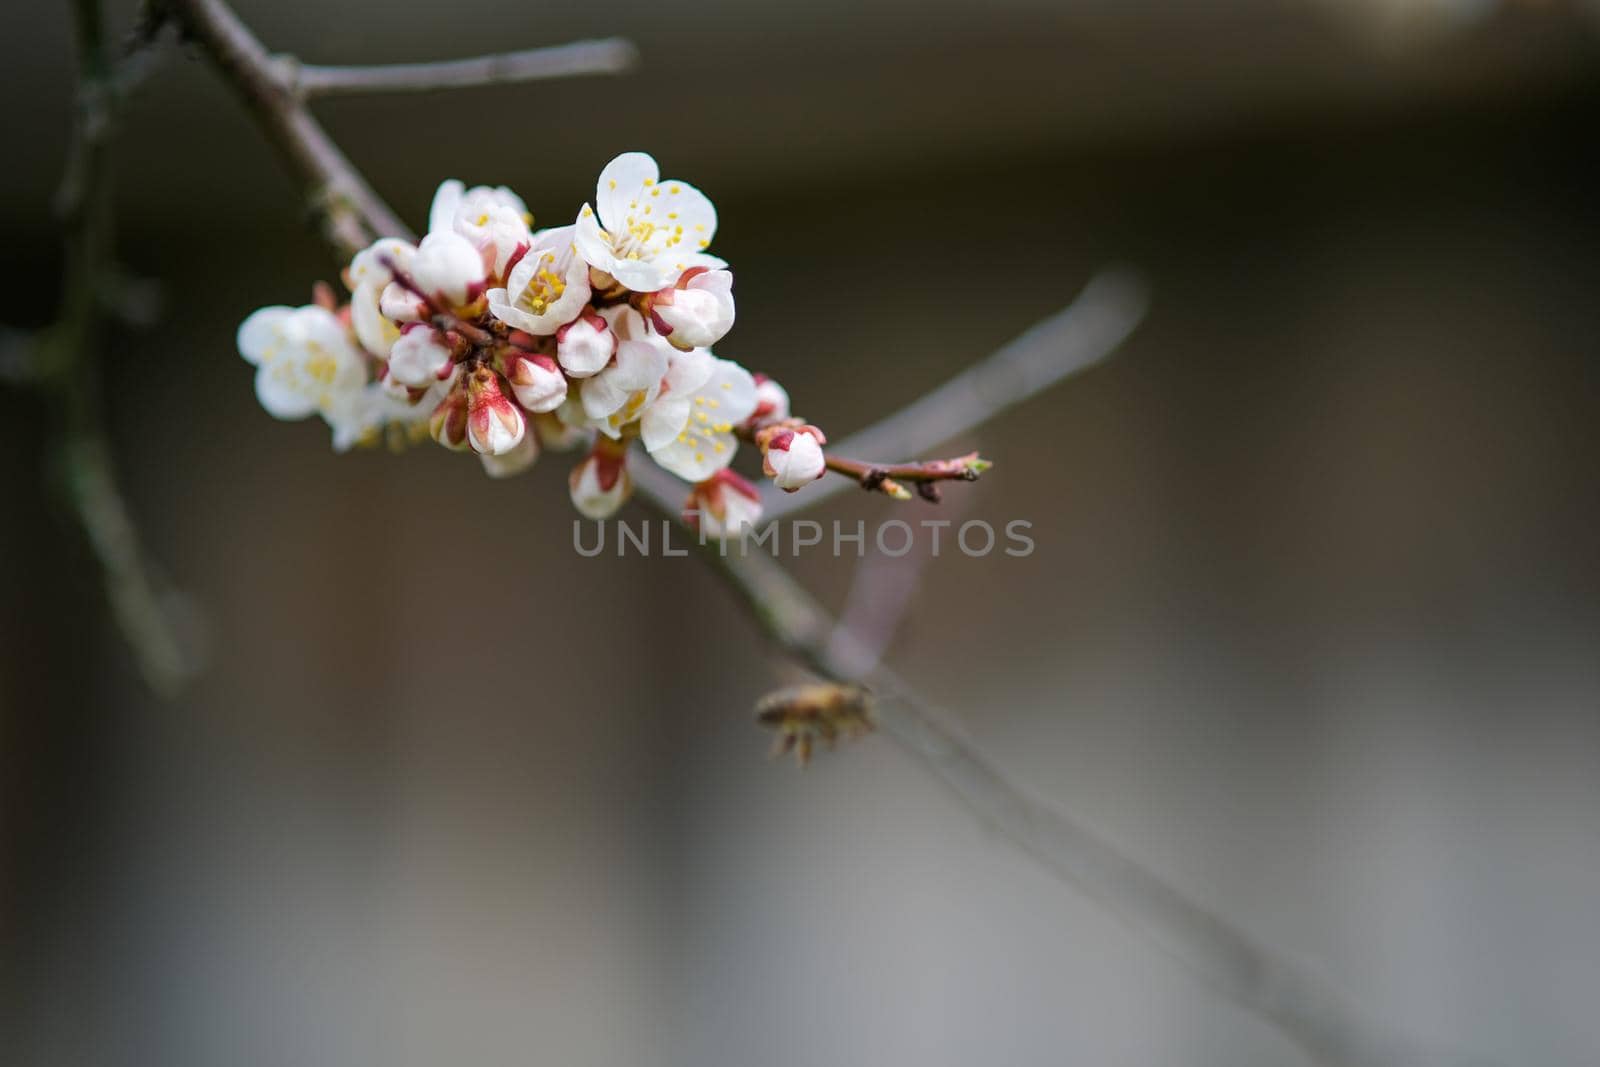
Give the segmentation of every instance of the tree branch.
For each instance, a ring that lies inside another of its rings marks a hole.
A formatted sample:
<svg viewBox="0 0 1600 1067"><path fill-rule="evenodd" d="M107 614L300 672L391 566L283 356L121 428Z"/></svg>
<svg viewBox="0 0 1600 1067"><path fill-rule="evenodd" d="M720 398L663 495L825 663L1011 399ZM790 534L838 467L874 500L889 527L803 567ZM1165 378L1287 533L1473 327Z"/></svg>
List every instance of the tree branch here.
<svg viewBox="0 0 1600 1067"><path fill-rule="evenodd" d="M301 100L369 94L424 92L626 72L637 63L637 48L625 39L613 37L449 61L357 66L328 66L301 64L292 57L279 57L290 91Z"/></svg>
<svg viewBox="0 0 1600 1067"><path fill-rule="evenodd" d="M1140 323L1148 307L1147 287L1137 273L1110 267L1095 274L1073 302L1032 327L983 360L978 361L941 386L897 412L836 444L839 452L907 460L927 452L989 420L1069 376L1098 363L1115 351ZM827 478L790 495L768 484L762 487L763 511L768 518L779 518L807 509L850 487L850 483Z"/></svg>
<svg viewBox="0 0 1600 1067"><path fill-rule="evenodd" d="M1175 958L1213 990L1279 1029L1317 1062L1340 1067L1395 1067L1419 1064L1478 1064L1475 1060L1429 1049L1387 1031L1349 1005L1334 989L1257 944L1249 936L1128 857L1103 838L1016 786L965 739L941 710L890 669L875 665L876 656L836 622L780 565L759 551L749 554L709 542L701 553L777 646L828 680L867 685L876 696L874 719L885 734L922 761L961 798L976 817ZM633 475L642 499L665 517L676 518L677 509L665 481L646 468Z"/></svg>
<svg viewBox="0 0 1600 1067"><path fill-rule="evenodd" d="M943 713L891 671L881 666L863 673L839 649L847 642L827 613L775 561L761 555L722 554L720 545L709 543L704 555L778 646L828 679L867 682L880 698L876 718L886 734L920 758L981 818L1075 887L1146 934L1229 999L1274 1025L1319 1061L1350 1067L1384 1067L1417 1062L1453 1062L1453 1057L1424 1056L1353 1011L1337 994L1265 949L1094 834L1015 786L950 726ZM1140 320L1147 304L1144 285L1131 274L1115 271L1098 274L1071 307L1046 320L929 395L844 443L847 452L911 457L965 431L1112 352ZM168 0L188 13L203 42L220 51L217 65L238 84L273 137L289 141L309 136L307 126L285 121L281 85L259 84L265 56L220 0ZM683 486L661 469L645 464L633 473L642 501L679 523ZM845 487L833 481L788 498L778 493L768 500L769 517L791 513ZM314 144L286 147L286 154L313 183L327 183L328 167ZM400 236L406 233L380 203L360 216L378 234Z"/></svg>

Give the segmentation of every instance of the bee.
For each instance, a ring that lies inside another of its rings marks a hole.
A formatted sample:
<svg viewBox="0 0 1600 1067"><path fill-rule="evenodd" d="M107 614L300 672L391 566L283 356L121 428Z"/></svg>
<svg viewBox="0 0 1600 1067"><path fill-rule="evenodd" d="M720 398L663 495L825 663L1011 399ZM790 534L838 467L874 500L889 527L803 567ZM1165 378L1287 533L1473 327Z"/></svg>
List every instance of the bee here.
<svg viewBox="0 0 1600 1067"><path fill-rule="evenodd" d="M764 697L756 704L755 717L760 724L777 732L770 756L776 758L793 752L799 765L803 767L808 763L818 740L831 749L840 736L850 741L874 730L871 714L872 697L868 690L860 685L818 682L779 690Z"/></svg>

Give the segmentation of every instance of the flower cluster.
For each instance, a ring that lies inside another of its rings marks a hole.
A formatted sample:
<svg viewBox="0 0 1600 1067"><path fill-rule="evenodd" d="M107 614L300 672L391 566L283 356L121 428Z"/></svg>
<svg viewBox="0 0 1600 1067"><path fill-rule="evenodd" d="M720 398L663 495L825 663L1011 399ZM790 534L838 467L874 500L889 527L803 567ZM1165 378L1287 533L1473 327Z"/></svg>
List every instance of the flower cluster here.
<svg viewBox="0 0 1600 1067"><path fill-rule="evenodd" d="M790 417L788 396L780 385L710 351L733 326L735 307L728 264L708 252L718 223L712 201L687 182L661 179L654 159L636 151L613 158L599 176L594 205L585 204L571 225L535 230L524 202L510 190L445 181L433 200L427 234L416 244L385 237L356 255L344 274L351 298L340 306L329 292L307 307L265 307L250 315L237 332L240 351L257 368L256 393L268 413L285 420L320 414L332 428L336 449L386 440L399 445L429 436L451 450L476 452L490 476L504 477L528 468L543 449L587 448L569 480L572 502L583 515L599 519L614 513L632 493L627 463L634 440L661 467L692 484L688 507L710 537L735 536L759 519L759 493L728 467L742 439L761 448L764 472L781 488L793 492L824 474L822 431Z"/></svg>

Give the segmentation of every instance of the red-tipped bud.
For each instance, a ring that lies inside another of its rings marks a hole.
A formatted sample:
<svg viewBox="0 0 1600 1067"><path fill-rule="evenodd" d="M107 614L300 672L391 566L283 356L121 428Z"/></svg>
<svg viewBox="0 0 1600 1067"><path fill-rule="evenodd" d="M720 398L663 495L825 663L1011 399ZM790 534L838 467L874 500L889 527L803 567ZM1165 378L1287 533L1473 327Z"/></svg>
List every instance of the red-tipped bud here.
<svg viewBox="0 0 1600 1067"><path fill-rule="evenodd" d="M759 492L746 480L729 469L722 469L708 479L695 485L685 506L685 522L714 540L739 537L759 521L762 511Z"/></svg>
<svg viewBox="0 0 1600 1067"><path fill-rule="evenodd" d="M467 383L468 401L468 439L473 449L481 454L502 455L514 449L523 439L526 429L523 413L507 395L503 379L489 367L481 366L474 369Z"/></svg>
<svg viewBox="0 0 1600 1067"><path fill-rule="evenodd" d="M614 514L632 494L632 483L626 469L626 442L617 441L601 436L596 441L593 450L569 475L569 490L574 505L581 514L592 519L604 519Z"/></svg>
<svg viewBox="0 0 1600 1067"><path fill-rule="evenodd" d="M552 412L565 401L568 391L568 383L554 359L544 354L518 354L511 355L506 361L507 378L519 403L531 412L538 413Z"/></svg>

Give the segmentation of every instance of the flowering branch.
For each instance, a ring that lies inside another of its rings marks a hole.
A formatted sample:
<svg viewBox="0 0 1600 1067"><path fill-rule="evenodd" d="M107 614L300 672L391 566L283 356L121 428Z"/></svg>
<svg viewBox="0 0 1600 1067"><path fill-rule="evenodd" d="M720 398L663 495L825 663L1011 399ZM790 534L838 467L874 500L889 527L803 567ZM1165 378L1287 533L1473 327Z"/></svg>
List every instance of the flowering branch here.
<svg viewBox="0 0 1600 1067"><path fill-rule="evenodd" d="M789 417L783 390L700 352L732 324L727 272L677 245L672 227L626 213L664 188L677 195L703 250L716 223L709 201L686 183L661 182L653 161L639 153L617 157L601 175L595 211L586 206L575 225L543 238L518 227L520 202L506 190L442 185L424 241L413 247L409 234L307 113L290 80L221 0L166 0L319 195L329 239L344 253L359 251L346 274L354 295L347 311L318 305L261 309L240 328L240 351L258 366L257 393L271 412L287 419L319 411L344 435L350 413L331 399L427 398L430 432L447 445L477 451L493 474L517 465L515 451L533 441L524 420L551 416L582 392L581 426L597 431L591 455L572 476L573 500L587 514L609 514L626 496L625 454L646 411L657 421L652 464L636 472L642 498L664 516L680 516L682 487L667 472L696 471L695 495L728 533L759 495L715 458L740 437L757 442L777 490L794 490L834 470L876 487L976 478L985 463L974 454L931 464L875 465L822 453L822 432ZM1408 1063L1416 1050L1384 1033L1329 990L1005 777L946 722L945 715L864 649L849 655L852 638L772 559L709 548L705 555L777 645L828 680L869 684L878 696L877 724L921 759L983 819L1085 894L1122 916L1236 1003L1275 1025L1317 1059L1353 1067ZM889 419L845 442L849 453L909 456L973 427L1114 349L1144 313L1144 287L1126 275L1099 275L1073 306Z"/></svg>
<svg viewBox="0 0 1600 1067"><path fill-rule="evenodd" d="M328 66L304 64L290 56L277 59L291 92L300 100L382 93L426 92L590 75L622 73L634 67L638 57L637 48L625 39L613 37L449 61L359 66Z"/></svg>

